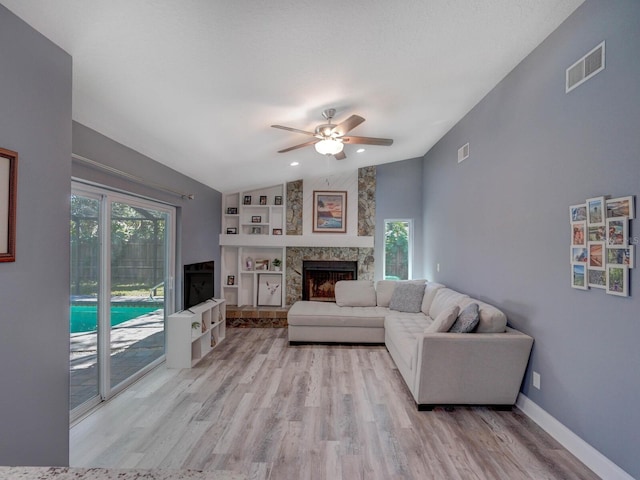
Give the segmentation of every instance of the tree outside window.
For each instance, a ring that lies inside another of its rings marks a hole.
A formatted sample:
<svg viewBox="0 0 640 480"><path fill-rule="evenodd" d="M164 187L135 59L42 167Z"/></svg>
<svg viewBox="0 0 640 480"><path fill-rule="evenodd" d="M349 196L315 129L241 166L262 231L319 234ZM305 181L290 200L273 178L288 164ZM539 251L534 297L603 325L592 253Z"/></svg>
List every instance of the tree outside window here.
<svg viewBox="0 0 640 480"><path fill-rule="evenodd" d="M410 278L411 272L410 256L411 248L411 220L385 220L385 252L384 279L394 279L405 280Z"/></svg>

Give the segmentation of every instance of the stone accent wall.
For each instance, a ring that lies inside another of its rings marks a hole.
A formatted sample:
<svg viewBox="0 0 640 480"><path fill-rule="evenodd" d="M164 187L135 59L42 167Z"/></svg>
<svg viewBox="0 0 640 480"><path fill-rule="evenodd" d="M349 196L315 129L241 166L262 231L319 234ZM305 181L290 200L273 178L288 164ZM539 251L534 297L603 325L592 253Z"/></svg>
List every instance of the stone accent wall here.
<svg viewBox="0 0 640 480"><path fill-rule="evenodd" d="M376 166L371 166L358 169L358 236L375 236L376 194Z"/></svg>
<svg viewBox="0 0 640 480"><path fill-rule="evenodd" d="M286 209L286 235L303 235L303 180L296 180L298 181L288 182L286 186L287 190L286 197L287 202Z"/></svg>
<svg viewBox="0 0 640 480"><path fill-rule="evenodd" d="M304 260L331 260L354 261L358 261L358 279L363 280L374 280L374 248L330 247L287 247L286 252L286 262L287 266L286 277L286 304L291 305L297 301L302 299L302 269Z"/></svg>

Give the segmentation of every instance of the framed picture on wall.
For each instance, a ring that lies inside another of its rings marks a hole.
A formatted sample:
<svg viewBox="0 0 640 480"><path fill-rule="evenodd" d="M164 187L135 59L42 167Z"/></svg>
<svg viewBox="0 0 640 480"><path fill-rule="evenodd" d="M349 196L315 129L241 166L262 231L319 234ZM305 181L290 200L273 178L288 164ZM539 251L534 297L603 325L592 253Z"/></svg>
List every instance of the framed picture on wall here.
<svg viewBox="0 0 640 480"><path fill-rule="evenodd" d="M587 290L588 288L587 284L586 271L586 264L571 264L571 285L573 288Z"/></svg>
<svg viewBox="0 0 640 480"><path fill-rule="evenodd" d="M613 246L624 246L628 245L628 221L627 217L611 217L606 219L607 244Z"/></svg>
<svg viewBox="0 0 640 480"><path fill-rule="evenodd" d="M590 269L587 270L588 280L588 286L593 288L597 288L606 289L606 271L602 270L596 270Z"/></svg>
<svg viewBox="0 0 640 480"><path fill-rule="evenodd" d="M588 251L586 247L582 246L571 246L571 263L586 263L588 259Z"/></svg>
<svg viewBox="0 0 640 480"><path fill-rule="evenodd" d="M587 221L586 204L581 204L579 205L574 205L570 206L570 222L583 221Z"/></svg>
<svg viewBox="0 0 640 480"><path fill-rule="evenodd" d="M605 268L605 260L604 253L605 246L604 242L588 242L588 265L589 269L604 270Z"/></svg>
<svg viewBox="0 0 640 480"><path fill-rule="evenodd" d="M347 229L346 223L347 191L313 191L313 226L312 231L315 233L346 233Z"/></svg>
<svg viewBox="0 0 640 480"><path fill-rule="evenodd" d="M626 266L629 268L633 268L635 259L634 258L635 245L628 245L626 246L607 246L606 252L607 258L607 264L610 265Z"/></svg>
<svg viewBox="0 0 640 480"><path fill-rule="evenodd" d="M0 253L0 262L15 262L16 235L16 212L17 190L17 171L18 153L10 150L0 148Z"/></svg>
<svg viewBox="0 0 640 480"><path fill-rule="evenodd" d="M587 221L588 225L592 226L601 225L605 225L605 215L606 211L605 200L603 196L587 199L586 203L587 209Z"/></svg>
<svg viewBox="0 0 640 480"><path fill-rule="evenodd" d="M586 221L571 222L571 233L572 237L571 246L586 246Z"/></svg>
<svg viewBox="0 0 640 480"><path fill-rule="evenodd" d="M588 241L606 241L606 227L602 225L603 226L588 226Z"/></svg>
<svg viewBox="0 0 640 480"><path fill-rule="evenodd" d="M616 217L626 217L630 219L635 219L634 204L634 196L625 196L627 197L622 197L606 200L607 218Z"/></svg>
<svg viewBox="0 0 640 480"><path fill-rule="evenodd" d="M628 297L628 269L626 266L612 265L608 265L606 270L607 274L607 280L606 293L608 294Z"/></svg>

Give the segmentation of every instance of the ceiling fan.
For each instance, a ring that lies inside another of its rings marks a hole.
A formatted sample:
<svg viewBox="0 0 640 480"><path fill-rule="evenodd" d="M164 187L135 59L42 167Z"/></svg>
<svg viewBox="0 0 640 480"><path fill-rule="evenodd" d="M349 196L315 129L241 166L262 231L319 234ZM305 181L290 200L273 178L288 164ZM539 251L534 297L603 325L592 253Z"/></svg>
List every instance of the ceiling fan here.
<svg viewBox="0 0 640 480"><path fill-rule="evenodd" d="M321 124L316 127L314 132L310 132L294 128L278 125L270 125L274 128L277 128L314 137L313 140L278 151L278 153L283 153L307 146L314 145L317 152L326 155L333 155L338 161L347 158L343 150L345 144L362 144L386 146L392 145L393 140L381 138L354 136L344 136L350 131L365 121L363 117L356 115L352 115L344 121L338 124L332 124L331 122L336 112L334 108L323 110L322 115L328 122L325 124Z"/></svg>

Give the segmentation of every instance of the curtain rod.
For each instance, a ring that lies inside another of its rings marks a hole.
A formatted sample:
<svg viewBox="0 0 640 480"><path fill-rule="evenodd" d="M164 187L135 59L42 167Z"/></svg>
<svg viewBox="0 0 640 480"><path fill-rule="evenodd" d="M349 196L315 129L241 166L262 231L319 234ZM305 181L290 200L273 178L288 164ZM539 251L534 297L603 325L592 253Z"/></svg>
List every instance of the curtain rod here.
<svg viewBox="0 0 640 480"><path fill-rule="evenodd" d="M165 186L149 181L137 176L103 164L72 152L72 158L117 175L136 182L143 185L147 186L169 193L179 196L184 199L194 200L195 195L191 193L185 193L177 191Z"/></svg>

